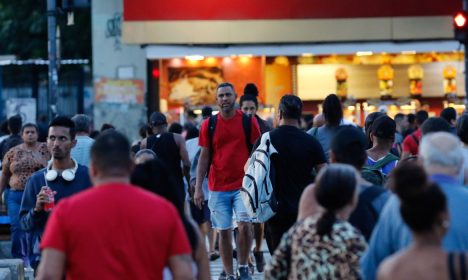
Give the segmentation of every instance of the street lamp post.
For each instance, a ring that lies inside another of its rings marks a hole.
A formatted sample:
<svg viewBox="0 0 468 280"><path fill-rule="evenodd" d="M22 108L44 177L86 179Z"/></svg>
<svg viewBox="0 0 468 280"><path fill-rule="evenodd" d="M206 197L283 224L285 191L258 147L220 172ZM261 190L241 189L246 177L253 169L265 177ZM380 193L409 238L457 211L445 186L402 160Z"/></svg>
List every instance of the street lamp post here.
<svg viewBox="0 0 468 280"><path fill-rule="evenodd" d="M48 0L47 3L48 27L48 62L49 60L48 69L48 108L48 115L50 119L55 115L56 111L56 102L58 83L57 58L56 28L56 0Z"/></svg>

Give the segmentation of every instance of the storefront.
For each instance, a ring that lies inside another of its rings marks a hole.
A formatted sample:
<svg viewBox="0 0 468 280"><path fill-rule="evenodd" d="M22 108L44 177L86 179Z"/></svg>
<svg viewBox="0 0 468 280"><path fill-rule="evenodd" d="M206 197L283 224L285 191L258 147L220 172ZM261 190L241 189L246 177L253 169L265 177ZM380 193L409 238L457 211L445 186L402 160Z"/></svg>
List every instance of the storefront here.
<svg viewBox="0 0 468 280"><path fill-rule="evenodd" d="M126 43L144 45L148 62L148 108L171 112L175 116L187 110L196 110L206 104L214 104L216 84L227 80L234 84L239 95L246 83L253 82L258 86L260 93L259 99L265 109L261 112L266 115L272 115L282 95L289 93L297 94L304 100L306 112L315 113L320 110L320 103L327 94L336 93L344 99L347 117L360 124L367 113L377 110L386 110L391 116L397 112L413 112L422 107L436 114L451 102L461 111L465 89L464 80L463 51L453 39L451 16L462 5L457 1L442 2L436 0L407 2L396 0L382 3L378 1L362 0L346 4L338 0L327 1L327 6L320 1L299 0L287 3L271 3L263 0L250 2L246 8L243 1L203 3L140 0L136 1L124 1L124 15L123 38ZM137 9L145 4L145 9Z"/></svg>

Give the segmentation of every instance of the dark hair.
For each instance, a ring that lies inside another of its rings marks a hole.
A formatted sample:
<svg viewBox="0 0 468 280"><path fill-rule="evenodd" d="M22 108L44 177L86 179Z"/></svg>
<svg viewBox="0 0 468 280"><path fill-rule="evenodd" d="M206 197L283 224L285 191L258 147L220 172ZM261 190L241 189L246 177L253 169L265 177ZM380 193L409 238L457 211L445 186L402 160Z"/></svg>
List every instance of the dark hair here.
<svg viewBox="0 0 468 280"><path fill-rule="evenodd" d="M376 137L380 139L384 139L393 141L395 137L396 129L396 122L392 119L386 115L385 115L378 117L372 124L371 129L370 129L372 134Z"/></svg>
<svg viewBox="0 0 468 280"><path fill-rule="evenodd" d="M103 132L107 130L113 130L115 129L115 125L114 127L113 125L108 123L103 123L105 124L102 124L100 131L101 132Z"/></svg>
<svg viewBox="0 0 468 280"><path fill-rule="evenodd" d="M438 132L446 132L450 133L451 132L451 128L449 123L444 119L439 117L432 117L430 118L429 118L422 124L421 129L422 135L425 135L429 133Z"/></svg>
<svg viewBox="0 0 468 280"><path fill-rule="evenodd" d="M457 130L457 134L460 139L463 143L468 144L468 115L466 114L464 114L458 119L456 128Z"/></svg>
<svg viewBox="0 0 468 280"><path fill-rule="evenodd" d="M197 127L193 126L192 126L188 128L187 131L185 139L187 140L199 137L199 131Z"/></svg>
<svg viewBox="0 0 468 280"><path fill-rule="evenodd" d="M430 232L437 221L438 216L447 210L447 204L445 196L436 183L428 182L427 175L422 166L414 162L408 161L400 163L392 172L390 183L391 188L393 189L401 201L400 210L404 222L409 226L412 231L419 233Z"/></svg>
<svg viewBox="0 0 468 280"><path fill-rule="evenodd" d="M342 121L343 115L343 111L341 102L337 96L337 95L333 94L329 94L325 99L323 102L322 107L323 115L327 123L327 125L332 126L339 126L341 121Z"/></svg>
<svg viewBox="0 0 468 280"><path fill-rule="evenodd" d="M428 112L424 110L421 110L417 112L415 116L416 122L419 125L421 125L429 118L428 113Z"/></svg>
<svg viewBox="0 0 468 280"><path fill-rule="evenodd" d="M91 147L91 160L94 167L104 173L111 174L112 172L130 170L130 166L133 164L130 156L130 144L126 136L116 130L110 129L100 134Z"/></svg>
<svg viewBox="0 0 468 280"><path fill-rule="evenodd" d="M193 249L197 247L197 236L195 231L185 215L184 208L184 201L181 199L182 195L181 190L174 179L166 165L160 159L153 159L142 164L136 165L131 177L131 183L163 197L173 204L177 210L186 230L191 245Z"/></svg>
<svg viewBox="0 0 468 280"><path fill-rule="evenodd" d="M90 126L91 122L90 118L86 115L82 114L79 114L72 117L72 121L76 124L75 125L76 132L82 132L89 133L90 131Z"/></svg>
<svg viewBox="0 0 468 280"><path fill-rule="evenodd" d="M1 133L5 135L10 134L10 132L8 128L8 121L6 120L4 121L0 124L0 129Z"/></svg>
<svg viewBox="0 0 468 280"><path fill-rule="evenodd" d="M317 201L325 210L321 217L317 220L317 227L316 231L318 235L322 237L331 233L334 224L336 220L336 211L341 209L350 203L354 198L357 182L356 171L352 166L344 164L332 164L323 168L322 168L316 178L315 193L315 197Z"/></svg>
<svg viewBox="0 0 468 280"><path fill-rule="evenodd" d="M69 132L71 140L74 140L76 136L75 124L74 123L69 117L62 116L58 116L52 120L49 125L48 128L55 127L65 127L69 129Z"/></svg>
<svg viewBox="0 0 468 280"><path fill-rule="evenodd" d="M213 110L210 106L206 106L202 108L202 118L204 119L210 117L211 117Z"/></svg>
<svg viewBox="0 0 468 280"><path fill-rule="evenodd" d="M168 132L169 132L177 134L181 134L183 130L183 128L181 124L177 122L172 123L169 127L168 130Z"/></svg>
<svg viewBox="0 0 468 280"><path fill-rule="evenodd" d="M290 94L283 96L280 101L279 107L279 111L281 112L283 117L289 119L293 119L300 120L302 113L303 104L300 98L297 96Z"/></svg>
<svg viewBox="0 0 468 280"><path fill-rule="evenodd" d="M226 87L231 87L232 90L235 91L233 84L232 84L228 82L224 82L219 84L218 85L216 89L216 90L220 90L218 89Z"/></svg>
<svg viewBox="0 0 468 280"><path fill-rule="evenodd" d="M139 130L139 136L142 138L146 138L148 129L149 126L145 124L146 125L142 125Z"/></svg>
<svg viewBox="0 0 468 280"><path fill-rule="evenodd" d="M440 117L444 119L448 122L451 123L451 121L456 120L456 116L457 116L456 110L452 107L448 107L444 109L443 109L440 114Z"/></svg>
<svg viewBox="0 0 468 280"><path fill-rule="evenodd" d="M10 133L15 135L19 134L22 126L22 120L21 116L17 115L14 115L8 119L8 126Z"/></svg>
<svg viewBox="0 0 468 280"><path fill-rule="evenodd" d="M411 125L412 124L416 121L416 117L415 114L411 113L410 112L407 116L408 121Z"/></svg>
<svg viewBox="0 0 468 280"><path fill-rule="evenodd" d="M37 125L33 123L27 123L22 126L20 134L22 135L25 129L29 127L34 127L36 131L37 134L39 134L39 130Z"/></svg>
<svg viewBox="0 0 468 280"><path fill-rule="evenodd" d="M100 132L96 130L93 130L90 134L90 138L95 139L99 136Z"/></svg>
<svg viewBox="0 0 468 280"><path fill-rule="evenodd" d="M348 125L338 127L334 135L330 144L330 148L334 155L335 159L338 163L349 164L356 168L357 170L361 170L367 159L367 139L364 133L359 129L353 126Z"/></svg>
<svg viewBox="0 0 468 280"><path fill-rule="evenodd" d="M242 108L242 105L245 100L246 101L250 101L254 102L256 109L258 109L258 101L256 96L252 95L244 95L240 97L240 101L239 103Z"/></svg>

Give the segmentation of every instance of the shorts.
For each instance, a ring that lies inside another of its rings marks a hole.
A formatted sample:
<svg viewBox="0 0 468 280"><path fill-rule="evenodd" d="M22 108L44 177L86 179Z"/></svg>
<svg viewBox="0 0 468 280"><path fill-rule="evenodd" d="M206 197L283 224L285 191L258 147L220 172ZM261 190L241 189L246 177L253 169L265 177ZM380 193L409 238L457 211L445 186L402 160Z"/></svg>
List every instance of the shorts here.
<svg viewBox="0 0 468 280"><path fill-rule="evenodd" d="M218 192L214 191L210 191L209 199L208 204L211 214L212 227L219 230L227 230L232 228L233 212L236 214L236 222L251 222L251 218L250 218L244 205L241 197L240 190L235 190L233 191L222 191Z"/></svg>
<svg viewBox="0 0 468 280"><path fill-rule="evenodd" d="M208 221L210 220L210 210L209 210L207 201L203 204L202 209L198 208L193 202L194 201L190 201L190 209L192 217L197 223L199 225L203 224Z"/></svg>

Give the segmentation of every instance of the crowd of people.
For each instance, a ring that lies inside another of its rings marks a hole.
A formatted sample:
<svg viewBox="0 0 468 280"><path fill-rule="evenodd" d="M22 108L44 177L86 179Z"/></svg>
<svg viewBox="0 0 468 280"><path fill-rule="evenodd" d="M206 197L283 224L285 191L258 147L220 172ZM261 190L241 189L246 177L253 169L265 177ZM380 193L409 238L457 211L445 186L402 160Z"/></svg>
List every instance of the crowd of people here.
<svg viewBox="0 0 468 280"><path fill-rule="evenodd" d="M12 255L36 270L38 279L106 279L211 279L209 263L220 258L224 269L217 279L251 279L256 272L263 272L266 279L467 279L468 223L464 213L468 210L468 124L468 113L458 116L453 108L445 108L438 117L431 117L423 110L407 115L399 113L392 117L383 112L369 113L362 127L344 120L341 100L333 93L323 100L322 112L310 120L310 126L304 125L302 100L294 95L284 95L280 100L276 125L258 116L258 88L248 83L239 97L233 85L226 82L218 85L216 95L219 114L213 114L213 107L204 107L200 123L169 124L164 114L154 111L140 131L141 139L132 143L108 123L96 137L92 135L91 120L87 115L58 116L47 125L45 143L39 141L42 127L29 123L22 125L20 117L12 116L7 123L8 135L1 138L2 170L0 185L11 221ZM261 138L265 133L276 152L266 167L273 190L267 202L275 215L265 221L252 214L245 198L244 177L255 160L252 155L262 147ZM271 260L265 261L265 250L271 255ZM267 248L262 248L262 240L266 240Z"/></svg>

